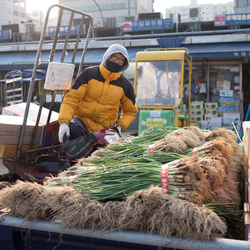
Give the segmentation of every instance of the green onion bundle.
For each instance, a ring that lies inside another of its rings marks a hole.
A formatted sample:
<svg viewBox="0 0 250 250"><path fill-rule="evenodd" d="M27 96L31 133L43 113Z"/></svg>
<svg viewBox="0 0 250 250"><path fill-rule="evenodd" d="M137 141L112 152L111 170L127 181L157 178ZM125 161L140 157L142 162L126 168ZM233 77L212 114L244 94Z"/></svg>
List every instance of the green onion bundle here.
<svg viewBox="0 0 250 250"><path fill-rule="evenodd" d="M86 195L98 200L104 200L121 199L139 190L148 188L152 185L157 186L161 186L161 173L162 165L158 162L152 162L144 163L138 162L128 163L117 163L119 162L106 166L103 165L81 173L73 180L72 185L74 189L78 190L81 194ZM168 180L169 188L168 193L171 195L180 197L184 194L192 191L192 187L191 183L185 183L185 176L188 175L188 168L185 163L178 160L168 165Z"/></svg>
<svg viewBox="0 0 250 250"><path fill-rule="evenodd" d="M120 151L106 151L106 155L101 157L91 157L85 160L85 162L91 162L92 164L99 165L103 165L101 164L107 165L112 164L113 161L118 162L140 162L142 163L155 161L163 164L179 159L183 158L185 156L190 156L191 150L187 150L182 154L173 153L169 153L157 150L153 152L148 152L148 147L142 146L132 146Z"/></svg>

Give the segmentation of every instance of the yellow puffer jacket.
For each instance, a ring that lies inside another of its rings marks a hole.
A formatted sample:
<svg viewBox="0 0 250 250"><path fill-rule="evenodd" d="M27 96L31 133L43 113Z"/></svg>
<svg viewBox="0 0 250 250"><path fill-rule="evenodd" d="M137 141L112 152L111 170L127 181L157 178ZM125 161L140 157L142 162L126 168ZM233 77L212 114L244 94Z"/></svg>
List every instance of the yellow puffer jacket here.
<svg viewBox="0 0 250 250"><path fill-rule="evenodd" d="M65 96L61 105L58 121L59 123L66 122L68 125L73 116L80 118L85 124L90 132L96 131L105 128L113 127L115 123L122 126L122 130L125 130L135 118L137 111L135 104L135 97L133 87L130 81L120 73L112 73L106 69L102 62L99 66L95 66L87 68L78 76L72 88ZM122 111L119 120L117 121L118 111L121 103Z"/></svg>

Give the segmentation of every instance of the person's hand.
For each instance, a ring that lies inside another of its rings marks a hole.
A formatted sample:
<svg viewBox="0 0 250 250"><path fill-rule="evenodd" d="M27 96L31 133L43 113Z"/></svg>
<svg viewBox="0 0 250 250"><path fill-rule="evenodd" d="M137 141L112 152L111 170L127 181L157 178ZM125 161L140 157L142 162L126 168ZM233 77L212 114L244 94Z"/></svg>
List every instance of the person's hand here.
<svg viewBox="0 0 250 250"><path fill-rule="evenodd" d="M121 138L121 134L122 126L121 125L117 125L116 127L119 135Z"/></svg>
<svg viewBox="0 0 250 250"><path fill-rule="evenodd" d="M115 130L121 138L121 134L122 126L120 125L113 125L115 126L111 127L111 129Z"/></svg>
<svg viewBox="0 0 250 250"><path fill-rule="evenodd" d="M64 143L63 139L65 134L67 137L70 137L70 133L69 126L68 127L67 123L63 122L60 124L58 136L59 136L59 141L62 145Z"/></svg>

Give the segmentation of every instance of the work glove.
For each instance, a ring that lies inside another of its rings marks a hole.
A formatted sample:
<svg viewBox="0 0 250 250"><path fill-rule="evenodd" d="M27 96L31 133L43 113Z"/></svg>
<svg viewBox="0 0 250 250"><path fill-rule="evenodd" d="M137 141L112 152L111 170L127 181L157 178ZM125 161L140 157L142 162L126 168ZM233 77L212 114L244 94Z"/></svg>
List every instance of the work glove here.
<svg viewBox="0 0 250 250"><path fill-rule="evenodd" d="M121 125L117 125L116 127L119 135L121 137L122 126Z"/></svg>
<svg viewBox="0 0 250 250"><path fill-rule="evenodd" d="M62 145L64 142L64 135L67 135L65 136L70 137L70 130L68 124L64 122L63 121L60 125L59 130L58 137L59 135L59 141Z"/></svg>
<svg viewBox="0 0 250 250"><path fill-rule="evenodd" d="M115 125L112 127L110 128L113 129L117 132L120 137L121 137L121 133L122 127L121 125Z"/></svg>

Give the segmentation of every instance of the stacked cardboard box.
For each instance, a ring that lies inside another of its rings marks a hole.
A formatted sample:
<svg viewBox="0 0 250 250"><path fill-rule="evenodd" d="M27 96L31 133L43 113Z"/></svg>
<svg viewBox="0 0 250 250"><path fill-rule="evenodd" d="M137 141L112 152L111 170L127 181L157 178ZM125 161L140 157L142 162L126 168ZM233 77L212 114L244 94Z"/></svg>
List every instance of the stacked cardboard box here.
<svg viewBox="0 0 250 250"><path fill-rule="evenodd" d="M216 128L218 128L222 127L223 121L222 117L211 117L210 121L211 127L210 129L213 130Z"/></svg>
<svg viewBox="0 0 250 250"><path fill-rule="evenodd" d="M224 113L223 116L223 127L227 128L228 129L235 130L235 127L238 132L241 130L242 126L241 117L240 119L240 114L239 112L235 112L233 113Z"/></svg>
<svg viewBox="0 0 250 250"><path fill-rule="evenodd" d="M205 120L201 121L200 128L203 129L207 130L211 130L211 123L209 119L207 120Z"/></svg>
<svg viewBox="0 0 250 250"><path fill-rule="evenodd" d="M218 115L221 116L225 113L235 112L234 111L234 103L233 90L220 90L219 104L218 111Z"/></svg>
<svg viewBox="0 0 250 250"><path fill-rule="evenodd" d="M0 158L11 157L15 157L17 152L17 146L19 142L21 128L23 123L23 117L13 116L0 115ZM23 140L23 150L27 150L29 147L33 133L34 125L35 127L35 122L31 121L32 120L27 120L26 124L26 128ZM35 137L35 145L39 145L41 137L42 133L42 127L43 126L39 125L38 130Z"/></svg>
<svg viewBox="0 0 250 250"><path fill-rule="evenodd" d="M213 117L217 117L218 115L218 103L216 102L206 102L205 105L205 113L204 120L208 120L212 118Z"/></svg>
<svg viewBox="0 0 250 250"><path fill-rule="evenodd" d="M191 101L190 112L191 116L190 117L190 121L192 122L196 122L200 123L204 118L204 102L202 101L193 101L192 103Z"/></svg>
<svg viewBox="0 0 250 250"><path fill-rule="evenodd" d="M23 117L25 112L26 107L26 103L22 103L14 105L5 107L1 110L3 115L14 116L18 116ZM52 111L48 129L44 146L49 146L51 141L51 138L57 122L58 118L58 112ZM35 123L36 121L40 106L33 103L30 103L29 111L28 115L28 119L34 122ZM43 107L42 109L41 116L39 121L39 125L43 126L43 133L46 125L49 112L49 109Z"/></svg>
<svg viewBox="0 0 250 250"><path fill-rule="evenodd" d="M218 128L222 127L222 123L223 123L222 117L211 117L210 119L204 120L201 122L201 129L211 130L215 130L213 129L220 127Z"/></svg>

